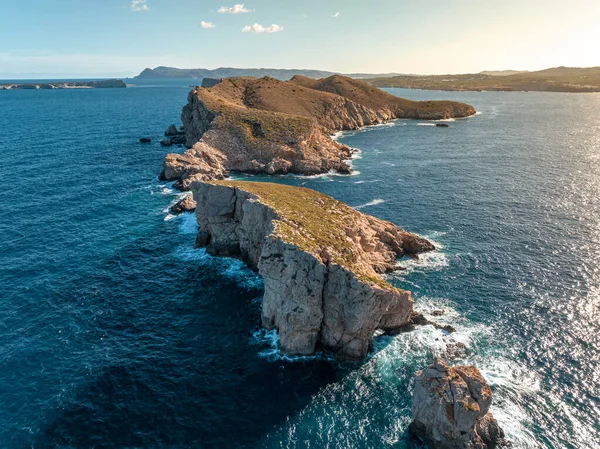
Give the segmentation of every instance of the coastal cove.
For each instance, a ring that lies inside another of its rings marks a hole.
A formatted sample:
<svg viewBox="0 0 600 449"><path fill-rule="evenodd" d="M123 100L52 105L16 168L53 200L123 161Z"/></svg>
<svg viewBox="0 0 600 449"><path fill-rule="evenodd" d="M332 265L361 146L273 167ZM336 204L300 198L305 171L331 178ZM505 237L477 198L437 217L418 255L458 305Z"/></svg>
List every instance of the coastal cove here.
<svg viewBox="0 0 600 449"><path fill-rule="evenodd" d="M309 440L315 447L414 448L407 434L411 399L407 392L413 373L454 342L465 343L468 354L457 361L477 365L495 390L492 410L516 448L586 448L600 445L598 415L600 351L597 347L600 295L600 109L597 94L443 92L387 89L392 94L416 100L445 99L472 104L480 113L472 117L448 122L448 129L423 120L398 120L339 134L338 142L360 150L351 175L235 176L239 178L310 187L433 241L438 250L405 263L407 270L386 276L390 284L413 292L416 309L427 316L444 309L438 320L458 329L452 336L428 326L396 337L376 337L370 358L360 365L337 362L326 356L286 357L277 350L276 335L260 328L261 279L237 260L210 257L204 249L193 249L197 229L193 215L172 216L167 209L182 195L157 178L166 150L157 143L167 123L177 123L192 80L162 82L123 90L5 91L0 99L2 129L15 129L35 111L41 111L26 134L0 136L0 170L12 184L0 193L4 213L1 223L0 243L7 250L0 261L0 306L5 317L0 355L5 368L0 374L0 447L113 447L117 446L190 447L303 448ZM152 144L138 144L138 137L151 136ZM19 179L11 177L15 166L23 167Z"/></svg>

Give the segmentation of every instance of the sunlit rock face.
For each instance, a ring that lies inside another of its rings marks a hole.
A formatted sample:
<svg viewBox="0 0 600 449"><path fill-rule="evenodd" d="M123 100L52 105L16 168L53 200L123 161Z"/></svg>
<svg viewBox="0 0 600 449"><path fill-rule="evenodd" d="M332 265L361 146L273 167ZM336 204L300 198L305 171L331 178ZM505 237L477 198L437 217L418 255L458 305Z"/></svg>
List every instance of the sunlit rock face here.
<svg viewBox="0 0 600 449"><path fill-rule="evenodd" d="M492 400L492 392L489 386L477 368L470 366L451 367L439 358L430 366L416 373L413 396L413 421L410 428L412 434L423 441L432 449L490 449L508 445L504 439L504 433L489 411Z"/></svg>

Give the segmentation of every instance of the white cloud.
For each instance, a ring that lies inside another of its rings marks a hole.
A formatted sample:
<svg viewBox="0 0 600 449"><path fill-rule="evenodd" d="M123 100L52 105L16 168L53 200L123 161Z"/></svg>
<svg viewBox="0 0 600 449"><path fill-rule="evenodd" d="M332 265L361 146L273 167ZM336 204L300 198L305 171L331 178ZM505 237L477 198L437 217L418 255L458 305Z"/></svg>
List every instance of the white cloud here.
<svg viewBox="0 0 600 449"><path fill-rule="evenodd" d="M247 9L244 4L236 4L235 6L229 7L222 6L222 7L218 9L217 13L224 13L235 14L252 12L252 10Z"/></svg>
<svg viewBox="0 0 600 449"><path fill-rule="evenodd" d="M242 32L265 33L273 33L283 31L284 27L279 25L273 24L271 26L267 27L266 28L259 24L255 23L254 25L250 26L251 25L245 26L242 30Z"/></svg>
<svg viewBox="0 0 600 449"><path fill-rule="evenodd" d="M147 0L132 0L130 6L131 10L134 11L147 11L150 9L149 8L146 3L147 3Z"/></svg>
<svg viewBox="0 0 600 449"><path fill-rule="evenodd" d="M201 21L201 27L205 29L214 28L217 26L215 24L211 22Z"/></svg>
<svg viewBox="0 0 600 449"><path fill-rule="evenodd" d="M340 12L337 12L330 17L334 18L338 18L340 16Z"/></svg>

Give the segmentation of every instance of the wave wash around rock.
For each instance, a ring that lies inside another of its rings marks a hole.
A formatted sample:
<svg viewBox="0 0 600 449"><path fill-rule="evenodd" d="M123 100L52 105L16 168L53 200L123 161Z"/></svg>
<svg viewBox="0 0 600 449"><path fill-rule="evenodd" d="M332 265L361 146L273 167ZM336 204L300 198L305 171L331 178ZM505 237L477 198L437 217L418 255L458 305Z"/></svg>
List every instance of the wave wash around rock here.
<svg viewBox="0 0 600 449"><path fill-rule="evenodd" d="M310 189L263 182L233 181L194 182L192 189L197 204L196 213L199 229L196 246L205 247L210 254L240 258L264 278L265 290L262 306L262 325L268 329L277 329L282 352L292 355L311 355L320 350L334 353L340 359L360 360L368 355L373 334L378 329L392 332L408 324L414 309L410 292L397 289L383 280L380 274L393 270L399 257L434 250L431 243L388 222L363 214L328 196Z"/></svg>

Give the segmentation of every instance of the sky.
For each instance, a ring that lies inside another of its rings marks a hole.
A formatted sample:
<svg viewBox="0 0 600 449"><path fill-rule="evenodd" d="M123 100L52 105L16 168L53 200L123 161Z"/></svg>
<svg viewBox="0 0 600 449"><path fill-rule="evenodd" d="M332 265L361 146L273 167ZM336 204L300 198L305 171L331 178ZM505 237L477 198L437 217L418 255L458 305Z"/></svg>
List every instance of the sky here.
<svg viewBox="0 0 600 449"><path fill-rule="evenodd" d="M19 78L77 78L134 76L147 67L166 66L183 68L258 67L319 69L340 72L447 74L509 69L535 70L558 66L600 67L600 0L361 0L0 0L0 79Z"/></svg>

